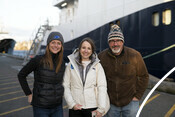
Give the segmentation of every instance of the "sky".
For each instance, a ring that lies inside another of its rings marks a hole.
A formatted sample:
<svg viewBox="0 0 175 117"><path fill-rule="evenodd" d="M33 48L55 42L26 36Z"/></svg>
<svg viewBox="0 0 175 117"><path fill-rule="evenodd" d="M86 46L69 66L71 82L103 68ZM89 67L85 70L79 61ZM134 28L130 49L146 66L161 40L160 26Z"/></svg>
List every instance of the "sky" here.
<svg viewBox="0 0 175 117"><path fill-rule="evenodd" d="M45 24L46 20L49 19L49 24L52 25L57 25L59 22L59 10L58 8L53 6L53 0L0 0L0 31L8 32L10 36L12 36L18 43L18 41L31 40L31 38L39 27L41 25Z"/></svg>

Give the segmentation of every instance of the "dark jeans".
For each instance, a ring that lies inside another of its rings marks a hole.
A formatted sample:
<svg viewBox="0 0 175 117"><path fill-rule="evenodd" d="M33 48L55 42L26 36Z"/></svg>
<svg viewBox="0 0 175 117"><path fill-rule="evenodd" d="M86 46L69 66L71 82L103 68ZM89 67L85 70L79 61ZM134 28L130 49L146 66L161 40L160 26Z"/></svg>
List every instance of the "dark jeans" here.
<svg viewBox="0 0 175 117"><path fill-rule="evenodd" d="M63 110L62 105L60 105L54 108L50 109L41 108L33 106L33 111L34 117L63 117Z"/></svg>
<svg viewBox="0 0 175 117"><path fill-rule="evenodd" d="M92 109L87 109L77 110L69 109L69 117L92 117L92 113L90 113L98 108L90 108Z"/></svg>

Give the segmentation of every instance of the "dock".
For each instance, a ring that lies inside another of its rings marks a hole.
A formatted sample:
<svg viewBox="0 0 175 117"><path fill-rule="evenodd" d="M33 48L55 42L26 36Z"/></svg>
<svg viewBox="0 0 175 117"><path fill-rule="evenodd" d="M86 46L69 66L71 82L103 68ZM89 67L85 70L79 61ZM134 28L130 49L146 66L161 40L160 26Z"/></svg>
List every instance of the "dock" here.
<svg viewBox="0 0 175 117"><path fill-rule="evenodd" d="M0 117L33 117L33 113L32 106L27 102L27 98L23 92L20 85L18 81L17 75L19 71L22 67L23 59L16 58L0 54ZM140 117L175 117L175 95L165 90L158 90L154 92L146 103L140 115ZM141 104L143 100L149 92L150 91L153 84L156 80L149 83L149 86L144 95L140 103ZM64 117L68 117L68 107L64 99L63 103L64 113ZM32 74L27 77L27 79L30 87L32 88L33 82L33 76ZM163 88L166 89L167 86L168 88L169 83L165 83ZM171 87L175 84L173 81ZM152 76L150 75L150 77L154 77Z"/></svg>

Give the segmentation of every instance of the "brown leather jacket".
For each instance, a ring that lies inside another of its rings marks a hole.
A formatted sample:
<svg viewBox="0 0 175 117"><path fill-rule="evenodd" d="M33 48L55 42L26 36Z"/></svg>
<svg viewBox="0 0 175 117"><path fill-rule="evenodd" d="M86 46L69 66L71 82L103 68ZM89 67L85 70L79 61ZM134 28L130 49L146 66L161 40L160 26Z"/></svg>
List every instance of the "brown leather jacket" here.
<svg viewBox="0 0 175 117"><path fill-rule="evenodd" d="M122 53L118 56L113 55L110 49L106 49L103 51L99 53L99 58L104 69L106 75L107 81L108 94L109 94L111 104L115 105L119 107L120 107L124 106L128 104L132 101L133 97L135 97L140 100L143 95L143 94L147 87L149 78L148 72L144 62L140 53L137 51L131 48L124 46Z"/></svg>

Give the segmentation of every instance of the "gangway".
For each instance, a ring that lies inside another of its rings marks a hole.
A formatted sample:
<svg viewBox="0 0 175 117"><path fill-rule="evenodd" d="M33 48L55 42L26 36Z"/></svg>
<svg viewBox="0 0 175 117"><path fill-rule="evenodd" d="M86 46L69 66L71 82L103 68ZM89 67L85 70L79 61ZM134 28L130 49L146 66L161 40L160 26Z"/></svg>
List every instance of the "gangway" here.
<svg viewBox="0 0 175 117"><path fill-rule="evenodd" d="M49 25L49 21L47 20L45 25L41 25L36 32L36 33L31 46L28 52L27 51L27 55L25 57L22 65L25 65L28 60L29 60L38 54L40 50L41 46L42 43L45 35L46 31L51 30L53 26L51 26Z"/></svg>

